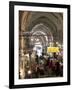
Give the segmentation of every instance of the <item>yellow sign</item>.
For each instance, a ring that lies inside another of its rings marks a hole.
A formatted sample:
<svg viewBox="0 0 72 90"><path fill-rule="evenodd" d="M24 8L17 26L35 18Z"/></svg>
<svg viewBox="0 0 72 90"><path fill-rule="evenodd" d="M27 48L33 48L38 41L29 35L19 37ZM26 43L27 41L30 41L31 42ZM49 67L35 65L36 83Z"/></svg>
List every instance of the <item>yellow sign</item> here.
<svg viewBox="0 0 72 90"><path fill-rule="evenodd" d="M59 48L57 47L47 47L47 53L52 52L59 52Z"/></svg>

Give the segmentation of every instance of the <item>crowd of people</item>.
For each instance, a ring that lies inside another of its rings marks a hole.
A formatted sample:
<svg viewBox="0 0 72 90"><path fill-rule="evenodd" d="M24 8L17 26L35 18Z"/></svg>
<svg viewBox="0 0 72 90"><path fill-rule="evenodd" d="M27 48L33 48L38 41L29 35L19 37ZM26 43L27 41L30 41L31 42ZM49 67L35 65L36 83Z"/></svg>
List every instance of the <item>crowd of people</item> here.
<svg viewBox="0 0 72 90"><path fill-rule="evenodd" d="M62 77L63 75L63 61L61 56L57 55L56 54L55 52L53 55L53 57L47 56L46 57L43 53L42 56L39 57L37 54L35 57L35 61L30 63L30 67L25 67L26 69L25 74L25 78L39 78L52 77Z"/></svg>

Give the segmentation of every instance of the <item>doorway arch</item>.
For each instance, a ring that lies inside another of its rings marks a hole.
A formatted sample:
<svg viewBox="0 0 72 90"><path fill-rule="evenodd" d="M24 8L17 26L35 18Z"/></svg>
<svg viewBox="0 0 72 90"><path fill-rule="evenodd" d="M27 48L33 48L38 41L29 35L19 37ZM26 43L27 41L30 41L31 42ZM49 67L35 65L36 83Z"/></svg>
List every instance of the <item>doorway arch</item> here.
<svg viewBox="0 0 72 90"><path fill-rule="evenodd" d="M43 24L44 23L40 23L36 25L32 28L31 33L31 37L29 38L30 40L29 39L30 43L30 46L32 46L32 48L34 51L35 49L39 57L41 55L43 51L46 52L46 50L47 52L46 47L48 47L50 42L53 42L53 36L48 27Z"/></svg>

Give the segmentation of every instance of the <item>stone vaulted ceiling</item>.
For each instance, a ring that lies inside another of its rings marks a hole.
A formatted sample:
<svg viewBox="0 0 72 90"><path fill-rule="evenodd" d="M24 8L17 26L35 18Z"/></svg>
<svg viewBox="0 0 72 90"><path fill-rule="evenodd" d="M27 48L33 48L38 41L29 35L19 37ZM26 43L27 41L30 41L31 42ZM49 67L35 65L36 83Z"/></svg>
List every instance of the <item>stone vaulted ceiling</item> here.
<svg viewBox="0 0 72 90"><path fill-rule="evenodd" d="M30 31L38 24L42 24L46 26L47 28L48 26L48 29L52 34L54 38L55 41L59 41L61 44L63 40L63 13L51 12L32 12L28 11L30 12L24 11L26 12L23 11L18 12L20 13L20 19L19 17L20 21L20 25L19 23L20 28L19 26L20 31ZM42 29L42 25L41 27L40 25L38 29Z"/></svg>

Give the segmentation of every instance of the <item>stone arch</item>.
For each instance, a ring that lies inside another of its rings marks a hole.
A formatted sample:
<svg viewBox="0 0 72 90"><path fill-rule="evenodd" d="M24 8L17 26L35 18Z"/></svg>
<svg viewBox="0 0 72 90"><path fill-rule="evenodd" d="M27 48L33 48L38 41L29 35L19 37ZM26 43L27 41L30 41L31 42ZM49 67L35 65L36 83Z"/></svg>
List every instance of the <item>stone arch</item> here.
<svg viewBox="0 0 72 90"><path fill-rule="evenodd" d="M42 23L36 25L32 28L31 33L33 35L37 35L35 34L39 35L43 35L45 38L45 40L44 41L48 43L49 41L50 43L49 39L51 39L52 42L53 40L53 36L48 27L46 26ZM47 44L46 43L46 45L47 45Z"/></svg>

